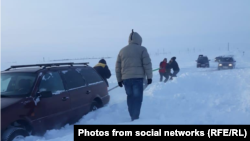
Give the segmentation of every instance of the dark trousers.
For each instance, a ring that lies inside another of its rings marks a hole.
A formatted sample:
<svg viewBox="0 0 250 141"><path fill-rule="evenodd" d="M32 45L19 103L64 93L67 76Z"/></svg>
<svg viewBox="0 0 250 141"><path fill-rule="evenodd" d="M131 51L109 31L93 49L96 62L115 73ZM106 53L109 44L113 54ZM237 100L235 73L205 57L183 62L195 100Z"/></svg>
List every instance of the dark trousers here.
<svg viewBox="0 0 250 141"><path fill-rule="evenodd" d="M160 73L160 82L162 82L164 76L165 78L164 82L167 82L169 78L169 74L167 73Z"/></svg>
<svg viewBox="0 0 250 141"><path fill-rule="evenodd" d="M177 77L177 75L179 72L179 70L174 70L173 74L170 76L175 77Z"/></svg>
<svg viewBox="0 0 250 141"><path fill-rule="evenodd" d="M127 79L123 80L123 82L127 96L127 101L128 109L130 116L132 120L137 119L139 119L140 111L143 99L143 78L136 78L132 79Z"/></svg>

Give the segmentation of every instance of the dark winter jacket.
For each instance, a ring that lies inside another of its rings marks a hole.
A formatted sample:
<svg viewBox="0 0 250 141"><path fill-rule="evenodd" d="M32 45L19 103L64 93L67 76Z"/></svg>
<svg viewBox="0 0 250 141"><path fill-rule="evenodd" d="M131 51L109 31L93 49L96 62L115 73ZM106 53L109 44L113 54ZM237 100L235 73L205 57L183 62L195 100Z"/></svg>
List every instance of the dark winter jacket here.
<svg viewBox="0 0 250 141"><path fill-rule="evenodd" d="M167 63L166 68L166 73L169 73L167 74L171 73L171 67L169 63Z"/></svg>
<svg viewBox="0 0 250 141"><path fill-rule="evenodd" d="M169 62L170 67L175 71L179 71L180 70L178 64L174 59L172 62Z"/></svg>
<svg viewBox="0 0 250 141"><path fill-rule="evenodd" d="M107 79L109 79L111 77L111 73L107 65L106 66L106 61L103 59L101 59L98 64L95 65L94 68L100 75L104 80L107 84L108 87L109 85Z"/></svg>

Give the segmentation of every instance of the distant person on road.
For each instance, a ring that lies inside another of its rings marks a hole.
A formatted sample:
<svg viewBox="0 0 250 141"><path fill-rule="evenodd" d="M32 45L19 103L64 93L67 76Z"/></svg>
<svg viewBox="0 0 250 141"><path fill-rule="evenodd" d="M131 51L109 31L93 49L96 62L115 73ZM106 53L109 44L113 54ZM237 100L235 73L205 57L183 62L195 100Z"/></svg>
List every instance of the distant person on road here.
<svg viewBox="0 0 250 141"><path fill-rule="evenodd" d="M173 73L170 73L171 78L169 79L172 80L173 80L173 77L177 77L177 75L179 72L180 71L178 63L176 61L176 57L172 57L169 63L171 69L172 68L173 69Z"/></svg>
<svg viewBox="0 0 250 141"><path fill-rule="evenodd" d="M101 59L98 64L95 65L94 68L104 80L106 83L108 88L109 86L109 84L107 80L108 79L111 77L111 73L108 66L107 65L106 61L103 59Z"/></svg>
<svg viewBox="0 0 250 141"><path fill-rule="evenodd" d="M129 44L121 49L117 57L116 66L116 75L119 87L120 86L121 87L125 86L125 90L127 95L127 100L128 110L132 121L138 119L139 119L140 112L141 106L143 99L143 92L144 88L143 87L144 80L146 77L147 83L146 81L147 85L152 83L152 65L150 57L146 48L142 46L141 47L142 41L142 39L140 35L132 30L132 32L129 36L128 40Z"/></svg>
<svg viewBox="0 0 250 141"><path fill-rule="evenodd" d="M169 78L170 73L171 71L168 63L167 62L167 58L163 58L165 59L161 62L160 63L159 73L160 75L160 81L161 83L164 76L165 78L164 82L167 82Z"/></svg>

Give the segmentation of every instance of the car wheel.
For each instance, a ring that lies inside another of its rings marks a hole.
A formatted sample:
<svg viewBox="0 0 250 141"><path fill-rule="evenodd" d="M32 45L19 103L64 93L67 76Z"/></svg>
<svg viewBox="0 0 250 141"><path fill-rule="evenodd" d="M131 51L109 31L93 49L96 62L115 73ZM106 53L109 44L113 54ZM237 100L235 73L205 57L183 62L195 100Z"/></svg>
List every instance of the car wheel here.
<svg viewBox="0 0 250 141"><path fill-rule="evenodd" d="M95 101L93 101L90 108L90 111L96 111L98 108L98 103Z"/></svg>
<svg viewBox="0 0 250 141"><path fill-rule="evenodd" d="M24 128L14 127L12 128L11 128L7 130L2 134L2 139L0 140L5 141L16 141L24 139L25 137L29 135L29 134Z"/></svg>

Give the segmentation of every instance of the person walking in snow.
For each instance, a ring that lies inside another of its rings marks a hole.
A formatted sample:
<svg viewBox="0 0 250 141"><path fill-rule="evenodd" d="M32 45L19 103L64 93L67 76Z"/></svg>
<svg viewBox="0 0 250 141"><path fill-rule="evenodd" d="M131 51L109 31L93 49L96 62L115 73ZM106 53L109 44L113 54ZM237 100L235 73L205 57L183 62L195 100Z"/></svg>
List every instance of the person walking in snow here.
<svg viewBox="0 0 250 141"><path fill-rule="evenodd" d="M106 83L108 88L109 86L109 84L107 80L108 79L111 77L111 73L108 66L107 65L106 61L103 59L101 59L98 64L95 65L94 68L96 70Z"/></svg>
<svg viewBox="0 0 250 141"><path fill-rule="evenodd" d="M143 46L141 46L142 42L142 39L140 35L132 30L132 33L130 33L128 42L129 44L121 49L117 57L116 66L116 75L119 87L123 87L123 85L124 85L127 96L127 100L128 110L132 121L138 119L139 119L140 112L143 99L143 87L144 79L148 80L146 81L147 85L151 84L152 82L152 66L151 59L146 48Z"/></svg>
<svg viewBox="0 0 250 141"><path fill-rule="evenodd" d="M170 73L171 78L169 79L172 80L173 80L173 77L177 77L177 72L178 74L180 70L179 67L178 63L176 61L176 57L172 57L169 63L171 69L172 67L173 71L173 74Z"/></svg>
<svg viewBox="0 0 250 141"><path fill-rule="evenodd" d="M160 75L160 81L161 83L164 76L165 78L164 82L167 82L169 78L170 73L171 71L168 63L167 62L167 58L163 58L165 59L161 62L160 63L159 73Z"/></svg>

